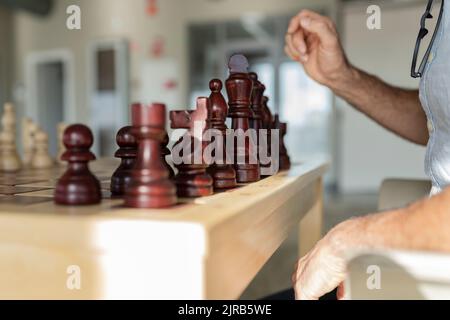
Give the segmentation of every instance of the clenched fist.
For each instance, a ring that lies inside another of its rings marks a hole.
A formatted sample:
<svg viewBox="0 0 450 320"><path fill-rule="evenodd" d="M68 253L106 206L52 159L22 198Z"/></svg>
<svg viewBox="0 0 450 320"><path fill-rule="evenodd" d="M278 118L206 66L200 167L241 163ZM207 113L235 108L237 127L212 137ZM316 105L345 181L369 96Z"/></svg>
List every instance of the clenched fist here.
<svg viewBox="0 0 450 320"><path fill-rule="evenodd" d="M291 19L285 39L286 41L285 52L292 59L301 63L309 76L316 81L333 89L340 81L351 75L353 69L348 62L343 50L334 24L329 18L309 10L302 10L300 13Z"/></svg>

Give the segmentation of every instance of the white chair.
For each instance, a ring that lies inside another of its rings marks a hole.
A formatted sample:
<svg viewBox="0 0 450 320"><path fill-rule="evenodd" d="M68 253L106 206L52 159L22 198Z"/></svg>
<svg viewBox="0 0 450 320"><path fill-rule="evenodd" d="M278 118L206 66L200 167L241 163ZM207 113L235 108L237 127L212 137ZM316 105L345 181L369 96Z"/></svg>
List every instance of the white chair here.
<svg viewBox="0 0 450 320"><path fill-rule="evenodd" d="M394 179L388 179L383 182L379 191L379 196L378 209L381 211L397 208L404 207L416 201L429 195L431 188L431 183L427 180L416 180Z"/></svg>
<svg viewBox="0 0 450 320"><path fill-rule="evenodd" d="M382 251L352 252L348 258L348 267L349 275L346 281L346 296L351 299L410 299L414 300L433 299L450 299L450 255L430 252ZM402 207L428 195L431 186L429 181L415 180L398 180L390 179L383 182L380 190L379 203L379 210L385 210Z"/></svg>

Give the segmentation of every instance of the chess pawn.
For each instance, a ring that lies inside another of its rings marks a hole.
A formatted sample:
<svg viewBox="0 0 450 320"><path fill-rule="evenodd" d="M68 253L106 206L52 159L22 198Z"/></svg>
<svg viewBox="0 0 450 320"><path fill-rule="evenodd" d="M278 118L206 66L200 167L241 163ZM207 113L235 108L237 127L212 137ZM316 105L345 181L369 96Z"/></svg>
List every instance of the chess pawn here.
<svg viewBox="0 0 450 320"><path fill-rule="evenodd" d="M251 98L251 108L253 112L252 116L250 119L250 127L255 130L258 130L263 128L262 120L263 116L263 98L265 89L266 89L264 85L259 81L258 76L255 72L249 72L249 76L253 83L252 95Z"/></svg>
<svg viewBox="0 0 450 320"><path fill-rule="evenodd" d="M23 167L27 168L31 166L31 163L34 151L34 143L33 141L34 137L33 136L36 129L36 127L33 122L30 118L23 118L22 121L22 138L23 156L22 161Z"/></svg>
<svg viewBox="0 0 450 320"><path fill-rule="evenodd" d="M21 169L21 163L15 147L15 137L13 133L4 131L0 133L0 171L9 172L15 172Z"/></svg>
<svg viewBox="0 0 450 320"><path fill-rule="evenodd" d="M5 103L3 113L1 119L2 129L1 145L0 147L2 151L1 170L7 172L13 172L18 171L21 167L21 162L19 157L17 153L16 140L16 117L13 104L11 103Z"/></svg>
<svg viewBox="0 0 450 320"><path fill-rule="evenodd" d="M62 155L63 155L66 150L63 141L63 136L65 129L69 126L65 123L60 122L62 123L58 123L57 127L58 141L58 146L57 157L56 159L57 163L61 165L65 165L65 162L61 160Z"/></svg>
<svg viewBox="0 0 450 320"><path fill-rule="evenodd" d="M169 178L169 172L162 160L161 151L161 145L165 138L166 108L164 104L153 104L149 105L141 104L133 104L131 108L132 118L132 128L131 132L136 138L138 142L138 154L133 168L131 181L125 193L125 206L137 208L162 208L172 206L177 203L176 190L175 186Z"/></svg>
<svg viewBox="0 0 450 320"><path fill-rule="evenodd" d="M258 76L255 72L250 72L249 76L253 83L253 87L251 99L251 110L253 111L253 115L250 119L250 127L256 131L256 151L259 165L261 171L261 161L260 156L263 151L267 154L267 149L264 144L262 148L261 147L262 141L260 141L260 130L263 129L263 125L262 121L263 115L263 107L262 103L265 89L266 89L264 85L259 81Z"/></svg>
<svg viewBox="0 0 450 320"><path fill-rule="evenodd" d="M34 140L35 148L34 153L32 157L31 164L32 168L37 169L44 169L51 168L54 164L53 160L49 154L48 149L48 134L40 129L38 129L34 136Z"/></svg>
<svg viewBox="0 0 450 320"><path fill-rule="evenodd" d="M5 103L4 106L3 114L1 120L3 131L10 132L15 136L16 130L16 117L13 104L11 103Z"/></svg>
<svg viewBox="0 0 450 320"><path fill-rule="evenodd" d="M229 65L230 76L226 81L226 88L228 96L229 111L228 115L232 120L232 128L237 136L240 130L245 134L249 134L250 124L249 120L253 114L250 107L251 103L251 96L253 87L253 83L248 74L248 62L244 55L235 55L230 58ZM260 168L258 163L257 146L257 137L253 137L253 141L249 138L245 138L243 145L234 145L234 167L237 177L237 182L242 183L248 183L260 180Z"/></svg>
<svg viewBox="0 0 450 320"><path fill-rule="evenodd" d="M169 164L167 161L166 157L171 154L169 147L168 149L169 140L170 142L167 132L166 132L162 143L161 144L161 153L163 164L166 166L169 173L169 178L172 179L174 178L175 174L174 170L173 169Z"/></svg>
<svg viewBox="0 0 450 320"><path fill-rule="evenodd" d="M264 129L270 129L274 120L270 109L268 105L269 99L267 96L263 96L262 103L262 124Z"/></svg>
<svg viewBox="0 0 450 320"><path fill-rule="evenodd" d="M121 162L119 166L113 174L111 178L111 182L110 189L113 196L119 196L124 195L125 191L129 185L131 181L132 177L132 170L137 154L137 141L135 137L131 134L132 126L126 126L119 130L116 136L116 141L119 147L114 156L121 159Z"/></svg>
<svg viewBox="0 0 450 320"><path fill-rule="evenodd" d="M101 200L101 192L100 183L96 177L90 171L88 165L89 161L95 160L95 156L90 150L93 143L93 136L91 131L87 126L80 124L70 125L64 132L63 140L66 150L62 156L62 160L68 162L67 168L65 172L58 181L56 187L54 200L56 204L65 205L90 205L99 203Z"/></svg>
<svg viewBox="0 0 450 320"><path fill-rule="evenodd" d="M262 127L267 130L266 141L266 154L268 158L271 158L271 130L274 119L270 109L268 106L269 98L265 95L262 100ZM272 161L269 162L271 163L260 163L261 170L270 168L272 165ZM267 177L267 175L262 175L263 177ZM261 144L260 147L261 149Z"/></svg>
<svg viewBox="0 0 450 320"><path fill-rule="evenodd" d="M213 195L213 179L206 171L209 165L204 157L204 153L207 143L203 138L204 131L209 129L208 118L209 98L198 98L196 110L171 111L170 114L171 125L172 129L187 129L189 130L174 146L172 150L172 157L179 156L184 161L174 161L175 166L178 170L175 180L177 188L177 193L179 197L199 197ZM194 126L198 126L200 130L198 130L199 136L197 136L197 131ZM174 153L178 149L181 151Z"/></svg>
<svg viewBox="0 0 450 320"><path fill-rule="evenodd" d="M220 131L222 139L222 145L217 147L222 148L224 157L221 159L217 159L217 152L215 162L210 165L207 171L212 177L214 181L214 189L224 189L233 188L237 186L236 177L236 173L233 167L227 163L226 143L227 127L225 123L228 111L228 106L221 92L223 85L219 79L214 79L210 81L209 87L210 85L211 94L209 98L210 102L209 117L211 128Z"/></svg>
<svg viewBox="0 0 450 320"><path fill-rule="evenodd" d="M285 136L287 133L287 124L283 122L280 122L279 117L279 115L275 115L274 119L273 128L279 130L279 169L282 170L289 170L291 166L291 164L289 156L284 141Z"/></svg>

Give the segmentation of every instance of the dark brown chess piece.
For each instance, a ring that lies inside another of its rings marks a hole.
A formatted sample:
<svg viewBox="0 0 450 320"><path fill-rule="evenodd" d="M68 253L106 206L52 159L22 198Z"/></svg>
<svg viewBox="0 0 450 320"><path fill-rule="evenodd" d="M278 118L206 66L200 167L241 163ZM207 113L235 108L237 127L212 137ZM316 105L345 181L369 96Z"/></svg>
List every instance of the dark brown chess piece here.
<svg viewBox="0 0 450 320"><path fill-rule="evenodd" d="M168 163L166 159L166 156L170 155L170 149L168 148L169 138L169 137L166 131L164 139L161 145L161 152L162 160L164 164L167 168L169 172L169 178L172 179L174 178L175 174L174 170L173 169Z"/></svg>
<svg viewBox="0 0 450 320"><path fill-rule="evenodd" d="M279 115L275 115L273 125L273 129L279 129L279 169L282 170L289 170L291 166L290 159L284 141L285 136L287 133L287 124L283 122L280 122L279 117Z"/></svg>
<svg viewBox="0 0 450 320"><path fill-rule="evenodd" d="M253 87L251 99L251 107L253 114L250 120L250 127L256 130L263 129L262 117L263 119L263 99L264 93L266 89L264 85L259 81L258 76L255 72L250 72L249 75L250 78L253 82Z"/></svg>
<svg viewBox="0 0 450 320"><path fill-rule="evenodd" d="M115 157L120 158L121 162L119 166L113 174L111 178L111 182L110 189L113 196L122 196L127 188L131 181L131 176L132 170L137 154L137 141L135 137L131 134L132 126L126 126L119 130L116 136L116 141L119 147L115 154Z"/></svg>
<svg viewBox="0 0 450 320"><path fill-rule="evenodd" d="M227 163L226 143L227 127L225 123L228 111L228 106L221 92L223 86L221 81L218 79L214 79L210 81L209 87L210 85L211 94L209 98L210 102L209 116L208 117L210 122L211 128L219 131L222 138L217 141L217 148L221 148L223 157L219 160L219 153L215 154L215 161L209 167L207 171L212 177L214 181L214 189L227 189L236 187L237 184L236 179L236 173L233 167Z"/></svg>
<svg viewBox="0 0 450 320"><path fill-rule="evenodd" d="M96 177L90 171L88 165L89 161L95 160L95 156L90 150L93 143L93 136L91 131L87 126L80 124L70 125L64 132L63 140L66 150L61 157L61 160L68 162L67 169L58 181L55 189L54 200L56 204L65 205L90 205L99 203L101 200L101 192L100 183Z"/></svg>
<svg viewBox="0 0 450 320"><path fill-rule="evenodd" d="M262 103L262 124L264 129L270 129L274 120L270 109L268 106L269 99L267 96L263 96Z"/></svg>
<svg viewBox="0 0 450 320"><path fill-rule="evenodd" d="M204 151L208 143L203 139L204 131L210 128L208 120L209 98L198 98L196 110L170 111L171 128L176 129L188 129L188 131L174 146L172 150L172 157L180 157L174 160L175 167L179 170L174 179L177 187L177 193L179 197L195 197L208 196L213 194L213 179L206 171L209 165L208 159L205 159ZM198 133L195 126L198 126Z"/></svg>
<svg viewBox="0 0 450 320"><path fill-rule="evenodd" d="M252 116L252 112L250 107L253 83L248 74L248 62L244 55L234 55L230 58L229 65L230 76L226 81L226 88L229 100L229 111L228 115L232 120L232 128L236 136L242 135L245 137L243 145L237 145L239 140L235 137L234 156L234 167L236 171L237 178L237 182L242 183L248 183L260 180L260 170L258 162L257 149L257 141L256 135L249 134L250 124L249 120Z"/></svg>
<svg viewBox="0 0 450 320"><path fill-rule="evenodd" d="M249 76L253 83L251 110L253 111L253 115L250 119L250 127L255 130L257 135L256 138L258 162L261 170L261 160L268 160L263 156L261 159L261 154L262 152L267 154L267 149L265 143L265 141L261 141L260 136L261 132L260 131L263 127L262 119L263 117L263 107L262 102L264 94L266 88L258 79L258 75L254 72L250 72Z"/></svg>
<svg viewBox="0 0 450 320"><path fill-rule="evenodd" d="M177 203L176 190L175 186L169 178L169 172L162 160L161 151L161 145L165 138L166 108L164 104L141 104L137 103L132 105L131 109L132 117L132 128L131 132L136 138L138 142L138 152L132 172L132 179L125 193L125 206L137 208L162 208L172 206Z"/></svg>
<svg viewBox="0 0 450 320"><path fill-rule="evenodd" d="M268 106L269 99L267 96L263 96L262 103L262 108L261 112L262 116L262 127L267 130L266 133L267 133L266 138L266 154L268 158L271 158L271 130L274 119L270 109ZM261 160L260 166L262 171L269 170L272 165L272 161L271 160L268 164ZM268 175L262 174L263 178L264 177L270 176ZM264 153L264 149L262 152ZM261 141L260 144L261 146Z"/></svg>

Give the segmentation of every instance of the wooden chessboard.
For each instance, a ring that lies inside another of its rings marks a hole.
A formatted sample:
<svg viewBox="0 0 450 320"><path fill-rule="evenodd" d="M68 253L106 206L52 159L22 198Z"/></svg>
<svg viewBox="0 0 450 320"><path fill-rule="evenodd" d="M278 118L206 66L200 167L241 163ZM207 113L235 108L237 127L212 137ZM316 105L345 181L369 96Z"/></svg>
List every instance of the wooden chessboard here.
<svg viewBox="0 0 450 320"><path fill-rule="evenodd" d="M90 164L91 169L101 182L104 196L102 203L94 206L58 206L53 203L53 194L56 181L64 170L63 165L46 170L23 170L15 174L0 174L0 298L31 298L86 299L131 298L168 299L237 298L288 235L302 219L300 230L301 246L305 251L320 237L322 202L322 178L327 166L320 162L295 165L290 170L254 183L208 197L195 199L181 199L178 205L165 209L134 209L122 207L122 199L111 199L109 192L109 178L119 163L114 159L103 159ZM82 283L80 291L67 288L68 266L80 266Z"/></svg>
<svg viewBox="0 0 450 320"><path fill-rule="evenodd" d="M44 207L49 210L52 206L51 212L57 212L64 211L64 207L53 205L53 194L58 178L62 175L65 170L65 165L56 165L52 168L48 169L23 169L16 173L0 173L0 210L11 207L18 211L25 210L25 212L29 211L29 206L34 206ZM111 158L92 162L90 167L95 175L100 180L105 204L108 204L112 206L121 201L112 200L110 194L110 179L112 174L120 162L120 160ZM79 209L84 212L96 211L96 207L82 207Z"/></svg>

